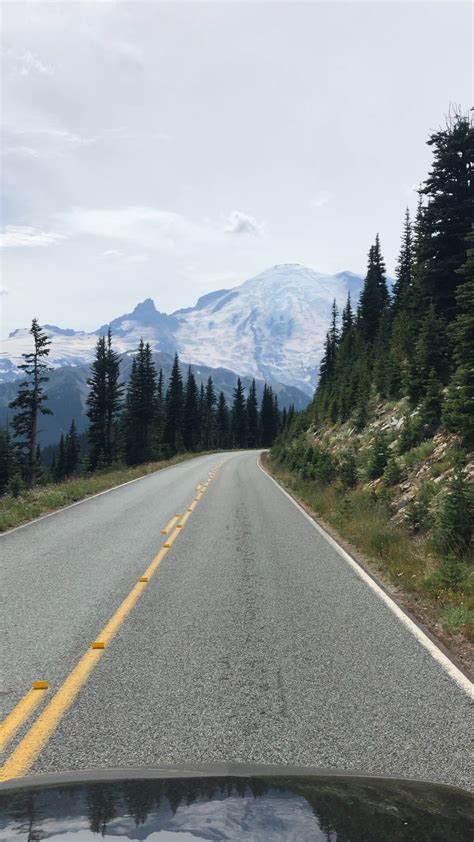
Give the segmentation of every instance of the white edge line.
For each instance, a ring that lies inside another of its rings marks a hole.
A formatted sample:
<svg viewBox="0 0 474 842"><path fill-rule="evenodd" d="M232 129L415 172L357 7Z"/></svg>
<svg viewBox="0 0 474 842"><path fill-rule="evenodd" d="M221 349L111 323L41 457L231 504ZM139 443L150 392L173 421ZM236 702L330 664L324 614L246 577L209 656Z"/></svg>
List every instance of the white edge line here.
<svg viewBox="0 0 474 842"><path fill-rule="evenodd" d="M275 484L280 491L287 497L316 530L338 553L349 565L355 572L387 606L397 618L414 636L443 668L461 689L465 691L470 698L474 700L474 685L419 627L376 582L337 542L329 533L307 513L304 509L262 466L259 458L256 463L264 475Z"/></svg>
<svg viewBox="0 0 474 842"><path fill-rule="evenodd" d="M45 519L61 513L69 509L77 506L98 497L116 490L128 485L148 478L156 474L160 474L173 468L179 467L180 465L190 463L197 459L203 459L214 454L205 454L207 455L197 456L156 470L149 473L96 493L85 497L83 499L59 508L5 531L0 532L0 539L21 529L28 527Z"/></svg>

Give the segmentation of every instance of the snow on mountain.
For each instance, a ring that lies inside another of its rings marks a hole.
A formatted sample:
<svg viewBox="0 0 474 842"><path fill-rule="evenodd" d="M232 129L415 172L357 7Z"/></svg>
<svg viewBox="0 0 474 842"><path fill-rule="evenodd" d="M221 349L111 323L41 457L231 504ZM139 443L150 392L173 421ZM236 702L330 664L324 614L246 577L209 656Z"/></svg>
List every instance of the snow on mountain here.
<svg viewBox="0 0 474 842"><path fill-rule="evenodd" d="M344 305L349 289L357 299L363 280L349 272L331 276L322 274L297 264L284 264L275 266L229 291L224 291L192 309L174 313L180 324L175 335L178 349L183 360L215 366L223 366L247 375L295 386L312 395L316 383L325 336L329 325L331 305L334 297L340 306Z"/></svg>
<svg viewBox="0 0 474 842"><path fill-rule="evenodd" d="M157 351L172 353L177 349L184 362L225 368L237 373L296 387L311 395L316 384L325 335L329 324L331 306L333 299L342 307L349 291L356 302L363 282L360 277L349 272L327 275L298 264L285 264L275 266L230 290L219 290L202 296L194 307L179 310L170 315L158 311L150 298L136 306L133 312L115 319L110 323L116 349L122 353L135 349L141 337ZM53 366L77 366L92 361L97 336L106 332L108 324L91 333L45 325L45 329L52 340L50 361ZM31 349L31 338L26 327L15 331L0 345L0 382L11 381L20 375L18 367L22 353Z"/></svg>

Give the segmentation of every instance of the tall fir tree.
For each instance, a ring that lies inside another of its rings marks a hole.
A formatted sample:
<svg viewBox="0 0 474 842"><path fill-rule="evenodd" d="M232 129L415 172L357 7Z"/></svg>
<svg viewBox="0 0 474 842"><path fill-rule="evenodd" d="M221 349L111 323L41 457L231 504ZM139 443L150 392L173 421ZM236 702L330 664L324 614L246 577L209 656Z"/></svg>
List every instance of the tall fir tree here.
<svg viewBox="0 0 474 842"><path fill-rule="evenodd" d="M262 397L260 415L261 443L262 447L269 447L272 445L274 438L274 407L272 389L265 383Z"/></svg>
<svg viewBox="0 0 474 842"><path fill-rule="evenodd" d="M183 441L185 449L189 451L195 451L200 443L199 394L194 373L189 365L184 392L183 427Z"/></svg>
<svg viewBox="0 0 474 842"><path fill-rule="evenodd" d="M19 367L25 374L27 379L19 384L17 395L8 406L16 411L12 421L12 426L30 487L35 487L40 467L37 457L39 426L39 420L42 415L52 415L51 410L44 405L48 398L44 391L44 387L49 378L47 372L51 370L46 361L50 351L51 342L39 324L35 317L29 331L33 338L33 351L22 354L24 361Z"/></svg>
<svg viewBox="0 0 474 842"><path fill-rule="evenodd" d="M150 345L141 339L136 355L133 360L130 379L128 384L124 417L125 439L125 451L127 464L140 464L151 460L155 453L155 443L154 434L157 412L157 378Z"/></svg>
<svg viewBox="0 0 474 842"><path fill-rule="evenodd" d="M375 243L369 250L368 267L363 289L361 293L358 310L358 323L362 334L367 342L373 343L377 335L381 318L389 302L385 265L381 252L379 236L377 233Z"/></svg>
<svg viewBox="0 0 474 842"><path fill-rule="evenodd" d="M467 446L472 446L474 442L474 228L468 238L467 259L459 271L462 281L456 292L456 302L457 306L456 317L450 328L455 366L455 372L448 388L443 416L443 420L447 428L460 434L465 440Z"/></svg>
<svg viewBox="0 0 474 842"><path fill-rule="evenodd" d="M11 437L8 425L4 427L0 427L0 495L4 494L8 489L10 483L14 477L20 473L20 467L18 459L17 449Z"/></svg>
<svg viewBox="0 0 474 842"><path fill-rule="evenodd" d="M246 404L243 384L239 376L233 394L232 419L232 446L235 448L245 448L247 445L247 431Z"/></svg>
<svg viewBox="0 0 474 842"><path fill-rule="evenodd" d="M449 323L456 317L456 290L462 281L457 270L466 262L466 240L470 232L472 220L472 171L474 156L474 129L467 115L457 112L448 117L445 127L432 134L427 142L433 152L432 168L420 191L421 195L426 199L419 222L421 232L418 245L418 256L419 269L417 279L420 297L425 306L432 302L436 311Z"/></svg>
<svg viewBox="0 0 474 842"><path fill-rule="evenodd" d="M76 425L73 418L66 439L66 472L67 476L72 476L78 471L80 454L80 444Z"/></svg>
<svg viewBox="0 0 474 842"><path fill-rule="evenodd" d="M175 453L182 451L184 446L183 441L183 385L178 354L175 353L172 369L169 381L166 399L166 417L164 433L164 441L170 453Z"/></svg>
<svg viewBox="0 0 474 842"><path fill-rule="evenodd" d="M229 412L224 393L220 391L218 399L216 414L216 445L218 449L227 449L230 445L230 425Z"/></svg>
<svg viewBox="0 0 474 842"><path fill-rule="evenodd" d="M113 350L111 329L106 336L99 337L96 348L95 357L91 367L91 375L87 381L90 390L86 401L88 408L87 414L90 422L88 431L89 447L89 466L91 470L97 470L111 465L118 453L117 423L122 405L124 386L119 380L120 368L120 356Z"/></svg>
<svg viewBox="0 0 474 842"><path fill-rule="evenodd" d="M246 403L247 419L247 446L250 448L254 448L258 446L259 442L259 428L258 405L255 379L253 379L249 390Z"/></svg>

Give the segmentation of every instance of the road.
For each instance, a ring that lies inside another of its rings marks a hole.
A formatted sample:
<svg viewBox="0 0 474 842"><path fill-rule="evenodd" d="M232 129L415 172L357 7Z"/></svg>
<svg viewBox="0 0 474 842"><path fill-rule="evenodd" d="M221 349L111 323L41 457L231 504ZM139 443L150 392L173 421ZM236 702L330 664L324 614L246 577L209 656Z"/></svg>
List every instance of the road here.
<svg viewBox="0 0 474 842"><path fill-rule="evenodd" d="M3 716L12 711L19 727L7 749L4 776L88 768L233 761L304 765L359 772L414 777L470 787L473 778L467 735L472 719L472 698L348 562L260 468L255 451L202 456L88 500L0 537L2 588L6 601L0 624L2 657L5 667L2 695ZM35 692L35 709L25 722L20 701L34 680L47 680L50 688ZM175 513L186 514L185 524L163 536L161 530ZM135 584L151 563L148 582ZM90 649L102 636L105 649ZM202 492L195 489L209 479L209 485ZM159 550L172 537L170 549Z"/></svg>

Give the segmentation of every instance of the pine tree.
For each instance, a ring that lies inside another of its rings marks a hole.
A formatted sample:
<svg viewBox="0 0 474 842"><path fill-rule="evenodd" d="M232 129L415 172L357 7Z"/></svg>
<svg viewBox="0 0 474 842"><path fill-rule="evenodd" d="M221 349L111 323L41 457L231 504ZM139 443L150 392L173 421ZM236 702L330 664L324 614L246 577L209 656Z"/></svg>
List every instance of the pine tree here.
<svg viewBox="0 0 474 842"><path fill-rule="evenodd" d="M436 528L436 537L441 550L455 558L473 562L474 508L474 496L472 484L467 480L462 453L456 460L452 478L449 484L448 490L439 513Z"/></svg>
<svg viewBox="0 0 474 842"><path fill-rule="evenodd" d="M14 476L20 474L20 468L17 451L10 435L9 426L0 428L0 495L4 494L7 490L9 484Z"/></svg>
<svg viewBox="0 0 474 842"><path fill-rule="evenodd" d="M88 433L89 445L89 466L92 471L111 465L117 453L117 421L121 409L124 386L119 381L120 357L112 348L112 337L110 328L106 337L99 337L96 348L95 358L91 367L91 375L87 382L90 388L89 394L86 401L88 408L87 414L90 422Z"/></svg>
<svg viewBox="0 0 474 842"><path fill-rule="evenodd" d="M432 368L427 382L425 394L419 410L418 419L423 432L424 436L431 437L436 431L440 424L441 418L443 399L441 385L437 373Z"/></svg>
<svg viewBox="0 0 474 842"><path fill-rule="evenodd" d="M393 314L395 315L402 309L407 307L413 286L414 276L414 252L413 233L410 219L409 208L406 209L402 241L396 271L396 279L393 290L393 300L392 304Z"/></svg>
<svg viewBox="0 0 474 842"><path fill-rule="evenodd" d="M221 390L219 394L216 415L216 445L218 449L225 449L230 446L229 413L224 394Z"/></svg>
<svg viewBox="0 0 474 842"><path fill-rule="evenodd" d="M233 395L232 418L232 446L235 448L245 448L247 444L246 403L245 404L244 388L239 376Z"/></svg>
<svg viewBox="0 0 474 842"><path fill-rule="evenodd" d="M65 442L63 433L61 433L58 450L58 457L56 462L55 471L55 477L56 481L60 482L64 480L66 476L67 471L66 452Z"/></svg>
<svg viewBox="0 0 474 842"><path fill-rule="evenodd" d="M350 292L349 291L347 299L346 304L342 312L340 341L342 342L350 331L353 326L354 322L354 316L352 308Z"/></svg>
<svg viewBox="0 0 474 842"><path fill-rule="evenodd" d="M433 303L431 302L418 328L418 337L413 354L411 358L406 378L405 386L412 405L416 405L425 394L430 375L433 370L440 384L445 384L448 378L449 370L448 339L444 319L436 313Z"/></svg>
<svg viewBox="0 0 474 842"><path fill-rule="evenodd" d="M45 361L50 351L51 342L40 326L35 317L29 333L33 336L34 351L21 354L25 362L18 366L25 374L28 379L19 384L17 396L9 405L10 408L17 410L12 422L13 431L18 443L18 448L24 462L30 487L35 487L39 467L37 459L38 435L38 423L41 415L52 415L51 410L44 406L48 396L44 393L44 385L49 379L47 372L51 369Z"/></svg>
<svg viewBox="0 0 474 842"><path fill-rule="evenodd" d="M204 399L202 417L201 440L206 451L215 448L216 425L215 424L215 406L217 401L214 388L213 382L210 376L207 381L204 393Z"/></svg>
<svg viewBox="0 0 474 842"><path fill-rule="evenodd" d="M156 393L156 411L154 427L152 434L154 452L159 455L163 442L163 438L165 418L165 405L164 382L164 377L162 368L160 368L158 375Z"/></svg>
<svg viewBox="0 0 474 842"><path fill-rule="evenodd" d="M460 273L464 280L456 293L456 316L450 330L453 346L453 355L456 369L448 389L443 417L443 421L447 428L459 433L465 438L466 444L471 445L474 441L474 229L468 237L468 254L466 262L461 268Z"/></svg>
<svg viewBox="0 0 474 842"><path fill-rule="evenodd" d="M73 419L70 426L69 431L66 437L66 472L67 476L73 476L77 471L79 466L80 448L79 437L78 437L76 425L74 419Z"/></svg>
<svg viewBox="0 0 474 842"><path fill-rule="evenodd" d="M152 460L155 450L154 432L156 423L157 407L157 387L156 372L149 343L144 344L141 338L136 355L133 360L130 378L127 390L125 413L123 419L125 434L125 448L126 460L128 464L139 464Z"/></svg>
<svg viewBox="0 0 474 842"><path fill-rule="evenodd" d="M183 427L183 439L184 447L189 451L193 451L199 446L200 440L199 396L198 390L195 377L189 365L184 394Z"/></svg>
<svg viewBox="0 0 474 842"><path fill-rule="evenodd" d="M255 379L253 379L248 393L246 406L247 416L247 446L250 448L254 448L258 446L259 440L259 429L258 408Z"/></svg>
<svg viewBox="0 0 474 842"><path fill-rule="evenodd" d="M388 444L386 434L379 432L375 434L374 440L369 455L367 470L367 475L370 480L376 479L382 475L387 464L388 460Z"/></svg>
<svg viewBox="0 0 474 842"><path fill-rule="evenodd" d="M261 403L260 416L261 440L261 447L269 447L272 445L274 438L274 408L273 397L271 387L265 384Z"/></svg>
<svg viewBox="0 0 474 842"><path fill-rule="evenodd" d="M424 235L420 238L418 259L419 265L418 283L420 296L426 306L431 300L437 313L442 314L448 323L454 319L456 312L455 293L461 281L457 270L466 262L466 241L471 227L472 215L472 162L474 158L474 129L470 124L468 115L455 113L449 117L445 128L433 133L427 142L433 151L433 164L429 175L419 192L428 200L423 209L421 221Z"/></svg>
<svg viewBox="0 0 474 842"><path fill-rule="evenodd" d="M166 419L164 433L164 441L171 453L175 453L180 452L183 448L183 385L178 354L176 352L170 376L166 398Z"/></svg>
<svg viewBox="0 0 474 842"><path fill-rule="evenodd" d="M363 289L360 298L358 310L358 323L363 336L367 342L372 343L377 335L381 317L389 302L385 266L380 247L379 235L377 233L375 244L369 249L368 267Z"/></svg>

